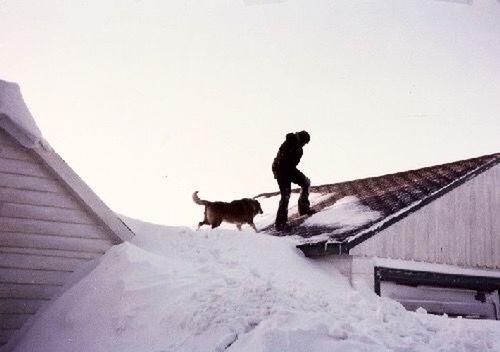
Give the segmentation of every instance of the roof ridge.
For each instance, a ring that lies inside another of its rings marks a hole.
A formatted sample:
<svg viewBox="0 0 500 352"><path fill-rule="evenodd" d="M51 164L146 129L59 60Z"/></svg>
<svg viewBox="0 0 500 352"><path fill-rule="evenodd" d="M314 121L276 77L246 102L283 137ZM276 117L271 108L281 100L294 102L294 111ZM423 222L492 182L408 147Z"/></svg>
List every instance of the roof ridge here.
<svg viewBox="0 0 500 352"><path fill-rule="evenodd" d="M490 162L499 163L500 161L500 153L494 153L477 157L460 160L455 161L441 164L435 164L435 165L401 171L374 176L345 181L338 182L329 184L316 185L311 187L311 190L316 189L337 185L343 184L347 184L355 182L372 180L376 179L385 178L391 176L398 176L406 174L413 172L418 172L430 170L440 168L446 166L457 165L465 163L470 162L476 161L480 159L493 158L485 163L486 164ZM263 196L267 196L273 193L263 193L256 197Z"/></svg>
<svg viewBox="0 0 500 352"><path fill-rule="evenodd" d="M354 183L355 182L374 180L391 176L399 176L407 174L413 172L435 169L440 167L452 165L457 165L463 163L475 161L479 159L486 158L494 158L491 162L500 163L500 153L494 153L477 157L460 160L455 161L442 164L438 164L430 166L402 171L400 171L393 173L389 173L376 176L372 176L364 178L353 179L353 180L342 181L334 183L311 186L311 191L317 190L321 192L322 188L330 187L338 185ZM267 198L278 195L280 193L275 191L276 192L264 192L257 195L253 197L254 199L264 197L262 198ZM291 192L297 192L300 190L298 188L294 188Z"/></svg>

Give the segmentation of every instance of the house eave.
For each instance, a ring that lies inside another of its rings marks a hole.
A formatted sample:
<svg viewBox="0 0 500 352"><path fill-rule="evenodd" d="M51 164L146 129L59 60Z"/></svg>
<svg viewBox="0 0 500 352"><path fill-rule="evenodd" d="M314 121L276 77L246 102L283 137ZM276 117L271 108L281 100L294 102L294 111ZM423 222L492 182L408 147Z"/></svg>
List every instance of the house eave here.
<svg viewBox="0 0 500 352"><path fill-rule="evenodd" d="M335 242L321 241L323 242L311 243L306 243L295 246L299 249L304 253L306 257L319 257L329 255L344 255L349 254L350 247L347 242Z"/></svg>

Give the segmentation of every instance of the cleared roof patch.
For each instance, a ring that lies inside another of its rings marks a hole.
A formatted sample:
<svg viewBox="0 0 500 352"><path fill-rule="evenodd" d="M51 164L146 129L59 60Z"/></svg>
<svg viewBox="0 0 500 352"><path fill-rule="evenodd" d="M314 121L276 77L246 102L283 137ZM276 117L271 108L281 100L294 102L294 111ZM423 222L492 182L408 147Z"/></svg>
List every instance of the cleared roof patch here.
<svg viewBox="0 0 500 352"><path fill-rule="evenodd" d="M355 196L348 196L339 200L332 205L325 207L322 211L317 213L306 219L303 223L304 226L332 226L339 227L339 229L354 229L379 219L382 215L379 211L374 211L370 208L366 206Z"/></svg>

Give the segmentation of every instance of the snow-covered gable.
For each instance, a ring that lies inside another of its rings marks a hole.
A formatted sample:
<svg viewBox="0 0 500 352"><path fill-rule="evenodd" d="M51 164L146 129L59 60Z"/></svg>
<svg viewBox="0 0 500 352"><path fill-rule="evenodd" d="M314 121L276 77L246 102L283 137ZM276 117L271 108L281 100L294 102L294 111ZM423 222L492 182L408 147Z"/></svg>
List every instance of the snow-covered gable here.
<svg viewBox="0 0 500 352"><path fill-rule="evenodd" d="M100 257L115 244L121 243L134 237L132 231L98 197L55 151L49 148L22 98L18 84L0 81L0 293L0 344L2 351L6 351L16 342L16 335L36 312L48 304L61 290L68 281L70 273L86 265L90 261Z"/></svg>
<svg viewBox="0 0 500 352"><path fill-rule="evenodd" d="M43 138L42 134L24 101L18 84L0 79L0 132L5 131L8 135L7 139L13 139L23 147L18 153L29 154L26 160L18 160L23 162L34 158L34 163L42 166L35 166L36 169L41 168L41 173L49 172L52 178L65 189L94 216L98 218L103 227L108 231L115 242L120 242L130 239L133 235L129 228L116 216L85 183L54 150L50 146L48 142ZM18 163L15 159L19 156L6 156L0 155L0 159L8 159L8 168L15 168L9 174L17 174L21 176L41 176L25 171L29 168L26 163ZM7 183L1 187L12 187ZM49 179L44 174L43 179ZM34 187L30 185L30 190ZM47 189L43 188L38 191Z"/></svg>
<svg viewBox="0 0 500 352"><path fill-rule="evenodd" d="M299 248L310 255L335 254L348 253L350 249L361 243L459 186L496 165L500 162L500 153L475 158L382 176L334 184L311 187L311 192L324 195L321 202L314 203L313 207L318 213L305 220L292 211L290 217L293 229L290 235L295 236ZM259 199L274 198L278 203L279 193L266 193L255 197ZM272 233L272 227L265 228Z"/></svg>
<svg viewBox="0 0 500 352"><path fill-rule="evenodd" d="M19 85L15 83L0 80L0 126L19 142L22 146L29 148L35 148L40 147L49 148L47 142L43 139L42 134L29 110L26 105L22 96Z"/></svg>

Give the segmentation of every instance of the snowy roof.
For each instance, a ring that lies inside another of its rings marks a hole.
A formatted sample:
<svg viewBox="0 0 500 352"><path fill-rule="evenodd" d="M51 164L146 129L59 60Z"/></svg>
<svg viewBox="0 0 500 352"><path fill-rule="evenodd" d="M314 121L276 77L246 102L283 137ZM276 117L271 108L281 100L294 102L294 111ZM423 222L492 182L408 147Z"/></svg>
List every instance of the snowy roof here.
<svg viewBox="0 0 500 352"><path fill-rule="evenodd" d="M292 226L291 236L299 236L300 248L304 250L323 252L327 245L334 247L339 251L346 251L369 238L472 178L492 167L500 162L500 153L434 166L392 174L345 182L311 187L311 192L322 194L322 201L312 205L318 213L306 219L300 218L296 212L289 215ZM279 192L262 194L255 198L279 197ZM272 227L268 226L265 230L272 233Z"/></svg>
<svg viewBox="0 0 500 352"><path fill-rule="evenodd" d="M0 129L4 130L20 144L25 147L30 149L29 152L37 157L37 160L41 161L64 187L71 191L72 195L83 204L88 211L94 215L109 233L114 243L119 243L131 239L134 234L118 217L69 166L50 146L48 142L43 138L42 134L24 101L18 84L0 80Z"/></svg>
<svg viewBox="0 0 500 352"><path fill-rule="evenodd" d="M22 96L19 85L15 83L0 80L0 128L4 129L22 145L28 148L34 148L41 147L49 149L48 143L44 140L40 131L34 119L26 105Z"/></svg>

